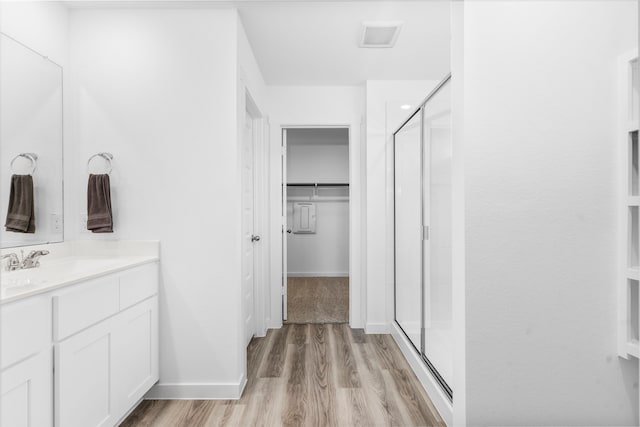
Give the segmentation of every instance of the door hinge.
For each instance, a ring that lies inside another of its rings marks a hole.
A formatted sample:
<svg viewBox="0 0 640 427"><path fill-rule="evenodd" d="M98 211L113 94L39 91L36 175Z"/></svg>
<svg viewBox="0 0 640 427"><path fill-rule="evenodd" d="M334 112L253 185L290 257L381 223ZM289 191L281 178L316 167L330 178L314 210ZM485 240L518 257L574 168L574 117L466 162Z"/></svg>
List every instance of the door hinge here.
<svg viewBox="0 0 640 427"><path fill-rule="evenodd" d="M429 240L429 227L427 226L423 226L422 229L422 240Z"/></svg>

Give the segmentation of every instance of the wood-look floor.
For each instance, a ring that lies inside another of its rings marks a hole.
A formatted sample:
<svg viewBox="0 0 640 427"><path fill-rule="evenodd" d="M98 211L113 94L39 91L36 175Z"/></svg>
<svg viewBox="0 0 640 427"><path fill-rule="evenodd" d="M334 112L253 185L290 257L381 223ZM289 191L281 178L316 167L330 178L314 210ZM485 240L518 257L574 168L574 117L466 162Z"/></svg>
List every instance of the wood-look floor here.
<svg viewBox="0 0 640 427"><path fill-rule="evenodd" d="M248 348L248 382L240 400L178 401L143 401L121 425L126 427L135 426L267 426L345 426L444 426L443 422L390 335L367 335L361 330L351 330L347 324L290 324L278 330L270 330L265 338L253 338Z"/></svg>
<svg viewBox="0 0 640 427"><path fill-rule="evenodd" d="M288 323L347 323L349 318L349 277L289 277L287 281L288 289L287 301Z"/></svg>

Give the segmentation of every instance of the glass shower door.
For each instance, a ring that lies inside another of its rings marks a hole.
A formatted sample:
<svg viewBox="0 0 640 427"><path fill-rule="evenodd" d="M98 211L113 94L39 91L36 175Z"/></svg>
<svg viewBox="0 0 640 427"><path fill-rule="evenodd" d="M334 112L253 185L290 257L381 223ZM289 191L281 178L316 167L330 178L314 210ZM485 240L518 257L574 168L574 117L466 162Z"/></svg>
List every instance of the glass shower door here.
<svg viewBox="0 0 640 427"><path fill-rule="evenodd" d="M421 136L421 118L419 110L395 135L394 148L395 225L395 318L416 349L420 351L421 345L422 301L422 249L421 234L422 220L421 197L421 159L422 155Z"/></svg>
<svg viewBox="0 0 640 427"><path fill-rule="evenodd" d="M424 289L424 356L435 370L443 387L451 394L450 385L453 381L452 314L452 155L450 85L445 85L423 106L423 136L424 168L423 201L424 223L429 229L428 240L423 241Z"/></svg>
<svg viewBox="0 0 640 427"><path fill-rule="evenodd" d="M453 365L452 309L452 159L450 86L448 76L428 97L420 109L409 118L394 135L394 162L395 298L395 319L400 328L409 339L445 393L452 399Z"/></svg>

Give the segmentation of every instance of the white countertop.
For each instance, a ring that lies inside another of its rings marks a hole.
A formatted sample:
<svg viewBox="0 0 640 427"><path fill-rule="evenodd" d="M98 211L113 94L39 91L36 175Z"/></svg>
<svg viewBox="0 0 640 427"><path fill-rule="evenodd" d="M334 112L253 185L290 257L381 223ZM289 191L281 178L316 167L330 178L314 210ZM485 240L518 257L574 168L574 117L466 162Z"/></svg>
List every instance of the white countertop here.
<svg viewBox="0 0 640 427"><path fill-rule="evenodd" d="M121 241L107 242L98 242L69 242L48 246L38 246L37 249L45 249L50 250L50 254L40 258L40 267L8 272L3 270L0 275L0 304L4 304L34 295L51 291L59 288L145 264L159 261L159 242L125 242ZM24 247L25 253L36 247ZM11 252L11 249L1 251L4 253Z"/></svg>

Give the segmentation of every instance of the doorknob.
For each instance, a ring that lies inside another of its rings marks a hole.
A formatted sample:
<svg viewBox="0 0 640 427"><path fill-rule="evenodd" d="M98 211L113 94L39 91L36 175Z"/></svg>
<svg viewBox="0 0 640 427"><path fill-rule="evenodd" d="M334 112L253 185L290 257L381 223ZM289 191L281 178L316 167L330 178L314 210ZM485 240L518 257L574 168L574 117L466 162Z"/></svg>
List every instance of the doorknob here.
<svg viewBox="0 0 640 427"><path fill-rule="evenodd" d="M291 229L287 229L286 231L289 235L290 233L291 235L292 231Z"/></svg>
<svg viewBox="0 0 640 427"><path fill-rule="evenodd" d="M253 242L258 241L260 240L260 236L258 235L252 235L251 240Z"/></svg>

